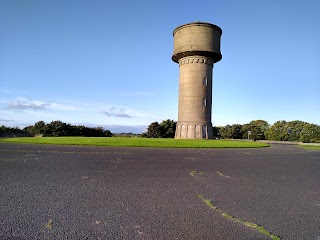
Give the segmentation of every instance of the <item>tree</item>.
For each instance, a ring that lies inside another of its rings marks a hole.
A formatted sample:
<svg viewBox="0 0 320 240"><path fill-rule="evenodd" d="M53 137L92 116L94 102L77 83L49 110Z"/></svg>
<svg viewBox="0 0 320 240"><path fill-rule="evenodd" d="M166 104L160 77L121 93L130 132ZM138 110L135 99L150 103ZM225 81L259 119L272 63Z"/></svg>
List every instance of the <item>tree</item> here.
<svg viewBox="0 0 320 240"><path fill-rule="evenodd" d="M242 127L242 130L243 138L248 138L255 140L265 140L266 138L265 132L266 134L266 132L269 128L270 127L267 121L263 120L254 120L246 124L245 123ZM251 134L249 137L248 137L248 133L250 130Z"/></svg>
<svg viewBox="0 0 320 240"><path fill-rule="evenodd" d="M242 139L242 134L243 136L242 129L242 125L240 124L235 124L231 125L227 124L226 126L222 127L220 127L220 136L225 139Z"/></svg>
<svg viewBox="0 0 320 240"><path fill-rule="evenodd" d="M105 130L104 132L104 136L107 137L112 137L113 135L113 133L109 130Z"/></svg>
<svg viewBox="0 0 320 240"><path fill-rule="evenodd" d="M71 125L69 124L67 124L58 120L54 121L52 121L52 122L48 124L45 132L45 136L51 136L55 137L62 136L68 136L71 132Z"/></svg>
<svg viewBox="0 0 320 240"><path fill-rule="evenodd" d="M232 129L231 125L227 124L226 126L222 127L220 127L220 133L222 138L225 139L231 139L232 137Z"/></svg>
<svg viewBox="0 0 320 240"><path fill-rule="evenodd" d="M95 137L103 137L107 136L105 134L105 130L101 127L94 127L96 128L91 128L90 135L90 136Z"/></svg>
<svg viewBox="0 0 320 240"><path fill-rule="evenodd" d="M161 132L161 136L164 138L174 138L175 136L176 125L176 121L168 119L167 120L163 120L160 124Z"/></svg>
<svg viewBox="0 0 320 240"><path fill-rule="evenodd" d="M97 137L109 137L114 136L110 130L106 130L101 127L94 127L92 128L80 125L81 126L76 126L62 122L58 120L57 121L53 121L47 125L44 121L38 121L32 126L25 127L22 131L18 128L9 128L4 126L0 126L0 134L5 133L18 133L39 134L43 134L43 136L49 136L53 137L64 136L74 136Z"/></svg>
<svg viewBox="0 0 320 240"><path fill-rule="evenodd" d="M20 129L19 127L13 127L15 128L11 127L7 127L3 125L1 125L0 128L0 133L25 133L25 131Z"/></svg>
<svg viewBox="0 0 320 240"><path fill-rule="evenodd" d="M35 123L32 129L32 133L37 134L44 134L46 131L47 126L44 121L39 121Z"/></svg>
<svg viewBox="0 0 320 240"><path fill-rule="evenodd" d="M283 120L282 121L278 121L273 124L266 132L266 136L268 140L283 141L285 138L283 134L285 131L287 122Z"/></svg>
<svg viewBox="0 0 320 240"><path fill-rule="evenodd" d="M147 132L146 132L140 135L143 137L154 138L174 138L175 136L176 124L177 122L173 120L169 119L165 120L163 120L160 124L157 122L152 122L148 127Z"/></svg>
<svg viewBox="0 0 320 240"><path fill-rule="evenodd" d="M220 131L220 127L213 127L213 138L216 139L220 139L221 137Z"/></svg>
<svg viewBox="0 0 320 240"><path fill-rule="evenodd" d="M305 124L302 131L301 130L300 140L301 142L316 143L320 143L320 126L315 124L311 124L307 123L308 124Z"/></svg>
<svg viewBox="0 0 320 240"><path fill-rule="evenodd" d="M146 137L151 138L160 138L162 137L162 133L160 124L158 122L155 122L151 123L148 127L147 132L145 134Z"/></svg>
<svg viewBox="0 0 320 240"><path fill-rule="evenodd" d="M302 134L304 130L306 125L310 124L308 123L297 120L289 122L283 121L278 121L273 124L266 132L266 136L268 140L285 141L301 141L301 134ZM306 142L308 138L307 135L304 135L303 138ZM306 131L303 133L306 134Z"/></svg>
<svg viewBox="0 0 320 240"><path fill-rule="evenodd" d="M305 125L308 124L308 123L296 120L296 121L287 122L287 123L284 128L284 131L286 131L288 135L285 139L286 139L289 141L300 141L300 137L301 133L303 130ZM285 132L282 134L285 135Z"/></svg>
<svg viewBox="0 0 320 240"><path fill-rule="evenodd" d="M95 137L109 137L113 136L112 132L109 130L105 130L101 127L96 127L92 128L81 125L77 125L79 126L71 126L71 130L68 132L68 136L76 136Z"/></svg>
<svg viewBox="0 0 320 240"><path fill-rule="evenodd" d="M243 135L242 129L242 125L240 124L235 124L231 125L231 130L232 138L235 139L242 139Z"/></svg>

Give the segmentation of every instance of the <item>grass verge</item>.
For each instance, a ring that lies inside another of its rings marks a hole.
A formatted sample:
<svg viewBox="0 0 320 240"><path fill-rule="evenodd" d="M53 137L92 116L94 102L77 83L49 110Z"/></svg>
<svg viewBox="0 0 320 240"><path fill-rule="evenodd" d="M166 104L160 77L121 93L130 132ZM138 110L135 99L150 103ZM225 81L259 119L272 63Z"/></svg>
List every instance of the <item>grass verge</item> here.
<svg viewBox="0 0 320 240"><path fill-rule="evenodd" d="M22 143L37 144L69 145L83 145L98 146L121 147L141 147L164 148L253 148L268 147L269 145L265 143L257 142L242 141L218 140L204 140L182 139L149 138L137 138L115 137L106 137L108 138L100 137L44 137L40 138L34 137L26 137L22 138L10 138L0 139L0 142Z"/></svg>
<svg viewBox="0 0 320 240"><path fill-rule="evenodd" d="M320 146L310 145L299 145L299 147L309 150L316 150L320 151Z"/></svg>

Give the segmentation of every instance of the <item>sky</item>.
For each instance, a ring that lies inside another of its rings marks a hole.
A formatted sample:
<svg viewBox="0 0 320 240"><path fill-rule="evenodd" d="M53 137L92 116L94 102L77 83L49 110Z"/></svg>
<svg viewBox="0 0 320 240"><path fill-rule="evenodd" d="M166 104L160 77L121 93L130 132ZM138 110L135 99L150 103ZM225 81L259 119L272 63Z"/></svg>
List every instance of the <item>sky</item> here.
<svg viewBox="0 0 320 240"><path fill-rule="evenodd" d="M279 120L291 121L299 120L320 125L320 0L270 0L266 1L248 0L205 1L177 0L164 0L160 1L146 0L67 0L0 0L0 125L24 127L41 120L47 123L56 120L78 125L102 126L114 132L129 131L140 133L152 122L168 119L178 120L178 96L179 66L171 60L173 49L173 30L180 25L197 21L213 23L222 28L221 46L222 60L214 65L213 76L212 121L214 126L223 126L227 124L244 124L254 120L262 119L271 124Z"/></svg>

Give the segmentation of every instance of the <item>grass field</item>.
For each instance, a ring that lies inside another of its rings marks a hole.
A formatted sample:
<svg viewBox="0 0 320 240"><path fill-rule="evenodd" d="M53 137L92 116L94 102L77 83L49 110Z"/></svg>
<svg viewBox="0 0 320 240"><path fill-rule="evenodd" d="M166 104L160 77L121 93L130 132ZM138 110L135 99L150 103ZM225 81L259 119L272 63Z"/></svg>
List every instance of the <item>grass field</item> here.
<svg viewBox="0 0 320 240"><path fill-rule="evenodd" d="M308 150L319 150L320 152L320 146L306 145L298 145L301 147Z"/></svg>
<svg viewBox="0 0 320 240"><path fill-rule="evenodd" d="M269 145L265 143L244 141L218 140L203 140L181 139L150 138L143 138L109 137L105 138L93 137L31 137L25 137L23 138L10 138L0 139L0 142L22 143L39 144L69 145L79 145L123 147L142 147L165 148L251 148L268 147Z"/></svg>

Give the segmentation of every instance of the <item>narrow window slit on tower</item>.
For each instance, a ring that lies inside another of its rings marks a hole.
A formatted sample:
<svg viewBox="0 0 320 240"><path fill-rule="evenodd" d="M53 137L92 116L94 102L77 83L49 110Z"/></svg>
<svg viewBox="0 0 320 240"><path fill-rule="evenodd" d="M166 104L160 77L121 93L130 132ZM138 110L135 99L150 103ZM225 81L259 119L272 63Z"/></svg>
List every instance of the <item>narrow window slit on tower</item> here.
<svg viewBox="0 0 320 240"><path fill-rule="evenodd" d="M203 85L206 86L208 85L208 80L205 76L205 78L203 78Z"/></svg>
<svg viewBox="0 0 320 240"><path fill-rule="evenodd" d="M203 103L202 104L204 107L207 106L207 102L206 98L203 98Z"/></svg>

